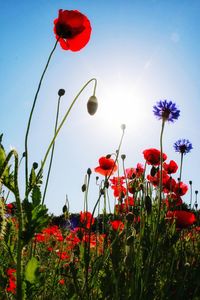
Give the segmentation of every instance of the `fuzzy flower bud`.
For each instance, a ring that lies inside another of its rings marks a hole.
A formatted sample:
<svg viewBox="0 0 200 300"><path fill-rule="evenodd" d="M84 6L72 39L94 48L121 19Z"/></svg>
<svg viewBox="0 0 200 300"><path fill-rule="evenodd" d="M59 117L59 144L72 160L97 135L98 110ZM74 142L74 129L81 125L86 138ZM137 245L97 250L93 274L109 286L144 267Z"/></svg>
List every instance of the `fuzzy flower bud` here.
<svg viewBox="0 0 200 300"><path fill-rule="evenodd" d="M88 112L90 115L94 115L96 113L98 106L98 104L96 96L95 97L94 95L90 97L87 103L87 108Z"/></svg>
<svg viewBox="0 0 200 300"><path fill-rule="evenodd" d="M58 94L60 97L64 95L65 94L65 90L63 89L59 89Z"/></svg>

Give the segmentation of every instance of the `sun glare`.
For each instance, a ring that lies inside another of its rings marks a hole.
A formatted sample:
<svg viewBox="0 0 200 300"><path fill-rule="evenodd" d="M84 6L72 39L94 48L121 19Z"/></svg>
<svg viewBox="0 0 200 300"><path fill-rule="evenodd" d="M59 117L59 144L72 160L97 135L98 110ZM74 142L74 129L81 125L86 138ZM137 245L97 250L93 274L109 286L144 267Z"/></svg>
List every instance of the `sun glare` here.
<svg viewBox="0 0 200 300"><path fill-rule="evenodd" d="M106 124L104 125L111 129L119 128L120 125L123 124L127 125L128 127L137 125L144 126L143 122L144 118L147 113L147 110L144 105L145 101L144 97L138 93L132 88L128 88L116 86L114 87L109 87L109 89L104 90L101 96L101 104L99 107L99 117L101 120L101 124Z"/></svg>

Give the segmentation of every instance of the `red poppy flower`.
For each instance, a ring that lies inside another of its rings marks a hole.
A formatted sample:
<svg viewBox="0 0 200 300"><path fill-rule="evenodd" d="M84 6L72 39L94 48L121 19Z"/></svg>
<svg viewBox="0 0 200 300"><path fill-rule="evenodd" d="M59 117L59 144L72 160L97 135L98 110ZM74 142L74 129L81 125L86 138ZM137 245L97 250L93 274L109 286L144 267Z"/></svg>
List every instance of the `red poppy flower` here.
<svg viewBox="0 0 200 300"><path fill-rule="evenodd" d="M137 168L129 168L125 170L126 175L128 179L134 179L136 177L141 177L139 176L143 175L144 171L144 168L142 164L138 163L136 167Z"/></svg>
<svg viewBox="0 0 200 300"><path fill-rule="evenodd" d="M182 205L183 201L182 201L181 197L173 193L170 193L163 202L165 203L168 209L174 208L178 206Z"/></svg>
<svg viewBox="0 0 200 300"><path fill-rule="evenodd" d="M188 190L188 186L182 182L177 182L174 188L174 193L180 196L182 196L186 194Z"/></svg>
<svg viewBox="0 0 200 300"><path fill-rule="evenodd" d="M58 281L60 285L64 285L65 284L65 280L63 279L61 279Z"/></svg>
<svg viewBox="0 0 200 300"><path fill-rule="evenodd" d="M123 197L126 193L126 188L123 186L124 182L124 176L120 177L114 177L111 179L110 180L112 183L111 187L114 191L114 197Z"/></svg>
<svg viewBox="0 0 200 300"><path fill-rule="evenodd" d="M54 32L56 36L56 39L60 41L59 42L61 46L64 50L78 51L84 47L85 47L88 42L90 38L91 32L91 27L90 22L87 17L78 11L76 10L64 10L60 9L59 11L58 18L54 20Z"/></svg>
<svg viewBox="0 0 200 300"><path fill-rule="evenodd" d="M173 191L176 185L176 183L175 179L174 179L171 177L167 177L167 180L165 180L165 183L163 187L163 191L164 193L168 193Z"/></svg>
<svg viewBox="0 0 200 300"><path fill-rule="evenodd" d="M118 231L118 230L121 231L124 229L124 223L122 221L118 220L115 220L110 222L113 229L113 230Z"/></svg>
<svg viewBox="0 0 200 300"><path fill-rule="evenodd" d="M156 176L147 175L147 179L155 186L158 186L159 185L160 177L161 172L159 171L154 175ZM166 184L170 178L168 174L167 175L166 171L163 170L162 173L162 185L164 190Z"/></svg>
<svg viewBox="0 0 200 300"><path fill-rule="evenodd" d="M81 210L80 215L80 222L85 225L85 226L88 230L93 223L94 225L94 218L93 218L91 213L89 212L82 212Z"/></svg>
<svg viewBox="0 0 200 300"><path fill-rule="evenodd" d="M125 178L124 176L120 176L118 177L114 177L110 178L110 182L114 185L123 185L125 181L124 182Z"/></svg>
<svg viewBox="0 0 200 300"><path fill-rule="evenodd" d="M7 289L6 287L7 292L12 292L10 293L16 294L16 281L11 279L10 277L9 279L9 283Z"/></svg>
<svg viewBox="0 0 200 300"><path fill-rule="evenodd" d="M159 165L160 165L160 151L154 148L149 148L151 149L147 149L143 151L144 159L146 160L147 164L156 166ZM167 158L167 156L164 152L163 154L163 160L164 162Z"/></svg>
<svg viewBox="0 0 200 300"><path fill-rule="evenodd" d="M196 218L194 214L192 212L180 210L177 210L173 211L168 211L166 215L167 218L170 219L175 219L176 221L176 226L182 228L186 228L192 225L196 222Z"/></svg>
<svg viewBox="0 0 200 300"><path fill-rule="evenodd" d="M16 273L16 269L9 268L6 273L7 273L8 276L11 277L13 276L13 273Z"/></svg>
<svg viewBox="0 0 200 300"><path fill-rule="evenodd" d="M126 204L124 203L120 203L122 204L116 204L115 207L115 212L116 214L121 213L127 212L128 210L128 208Z"/></svg>
<svg viewBox="0 0 200 300"><path fill-rule="evenodd" d="M117 171L117 165L116 165L114 160L110 158L102 157L99 160L99 166L94 169L94 171L100 174L105 176L109 176L113 174L113 173Z"/></svg>
<svg viewBox="0 0 200 300"><path fill-rule="evenodd" d="M8 280L8 285L6 289L8 293L9 292L10 292L14 294L16 293L16 278L14 274L15 272L16 274L16 269L13 269L9 268L6 273L7 273L8 277L9 277Z"/></svg>
<svg viewBox="0 0 200 300"><path fill-rule="evenodd" d="M168 174L176 173L176 172L178 168L178 166L175 161L172 160L168 163L170 164L168 164L164 162L163 165L164 170L167 171Z"/></svg>
<svg viewBox="0 0 200 300"><path fill-rule="evenodd" d="M62 260L66 260L70 259L70 256L68 252L64 251L60 251L59 249L56 253L58 257Z"/></svg>
<svg viewBox="0 0 200 300"><path fill-rule="evenodd" d="M134 198L129 196L124 200L127 207L130 206L134 206Z"/></svg>

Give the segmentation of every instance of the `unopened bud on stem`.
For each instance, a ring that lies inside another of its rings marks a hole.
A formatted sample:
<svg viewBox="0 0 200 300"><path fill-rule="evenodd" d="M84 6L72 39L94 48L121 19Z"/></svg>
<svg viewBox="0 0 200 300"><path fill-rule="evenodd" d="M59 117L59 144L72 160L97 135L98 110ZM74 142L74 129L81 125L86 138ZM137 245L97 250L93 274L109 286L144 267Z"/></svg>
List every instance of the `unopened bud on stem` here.
<svg viewBox="0 0 200 300"><path fill-rule="evenodd" d="M60 97L64 95L65 94L65 90L63 89L59 89L58 94Z"/></svg>
<svg viewBox="0 0 200 300"><path fill-rule="evenodd" d="M96 113L98 106L98 104L96 96L95 97L94 95L90 97L87 103L87 108L88 112L90 115L94 115Z"/></svg>

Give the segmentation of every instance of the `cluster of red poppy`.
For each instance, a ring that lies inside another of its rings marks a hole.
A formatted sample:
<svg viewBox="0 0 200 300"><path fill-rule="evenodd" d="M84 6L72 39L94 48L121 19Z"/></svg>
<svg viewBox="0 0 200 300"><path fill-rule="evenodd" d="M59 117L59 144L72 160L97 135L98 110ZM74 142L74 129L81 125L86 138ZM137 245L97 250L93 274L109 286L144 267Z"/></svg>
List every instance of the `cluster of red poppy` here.
<svg viewBox="0 0 200 300"><path fill-rule="evenodd" d="M145 190L150 183L154 188L159 188L161 173L160 167L161 161L161 154L159 150L154 148L143 150L144 159L146 164L151 166L150 174L147 175L145 180L145 175L146 167L139 163L135 168L130 168L125 170L125 174L122 176L114 176L109 178L113 173L117 171L118 167L115 161L109 157L101 157L99 160L99 166L94 169L95 172L108 177L113 191L114 197L118 200L118 204L115 205L115 213L127 213L135 208L140 202L138 195L139 192ZM164 153L162 155L162 191L165 197L162 201L163 206L165 205L167 209L166 219L176 220L177 227L187 227L195 223L196 219L194 213L185 210L181 210L181 206L183 203L181 196L185 195L188 190L188 186L181 181L177 181L171 176L178 171L178 166L175 161L171 160L168 164L166 161L168 156ZM117 221L112 222L112 227L115 229L123 226ZM139 218L135 218L135 220L139 221Z"/></svg>
<svg viewBox="0 0 200 300"><path fill-rule="evenodd" d="M73 252L77 245L85 244L89 242L91 249L98 245L98 252L101 252L103 248L102 248L104 237L105 239L105 234L97 234L91 231L91 226L94 222L94 218L90 212L80 212L80 226L75 227L74 229L70 229L69 231L65 231L62 233L61 229L57 225L46 227L48 228L43 229L41 233L35 234L35 243L45 245L46 251L53 253L62 261L64 261L66 267L73 256Z"/></svg>

